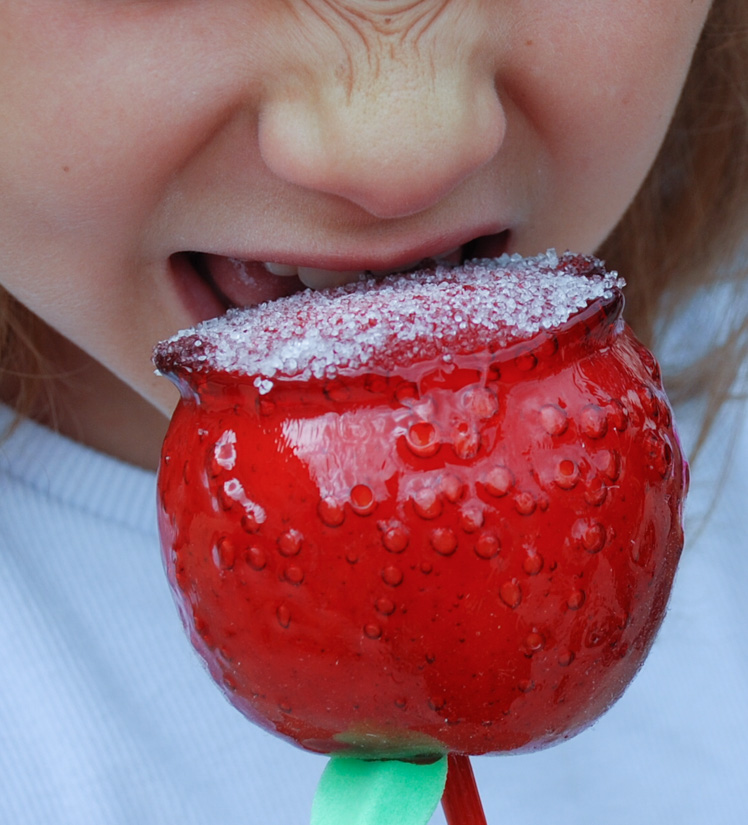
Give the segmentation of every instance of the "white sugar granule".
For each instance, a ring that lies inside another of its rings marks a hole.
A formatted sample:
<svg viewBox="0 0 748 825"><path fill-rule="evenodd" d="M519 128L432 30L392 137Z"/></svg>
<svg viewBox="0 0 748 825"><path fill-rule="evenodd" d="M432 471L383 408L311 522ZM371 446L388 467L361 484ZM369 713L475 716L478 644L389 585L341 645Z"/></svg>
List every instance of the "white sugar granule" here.
<svg viewBox="0 0 748 825"><path fill-rule="evenodd" d="M470 261L459 267L444 266L377 279L369 278L329 290L306 290L291 296L247 309L237 309L178 334L156 347L155 364L167 373L177 364L193 370L209 370L255 376L255 384L262 394L272 389L272 379L281 376L301 379L333 377L341 370L391 367L399 363L472 351L489 345L498 349L560 326L596 299L607 299L624 284L615 272L607 272L597 259L569 254L559 256L552 250L533 258L505 255L498 259Z"/></svg>

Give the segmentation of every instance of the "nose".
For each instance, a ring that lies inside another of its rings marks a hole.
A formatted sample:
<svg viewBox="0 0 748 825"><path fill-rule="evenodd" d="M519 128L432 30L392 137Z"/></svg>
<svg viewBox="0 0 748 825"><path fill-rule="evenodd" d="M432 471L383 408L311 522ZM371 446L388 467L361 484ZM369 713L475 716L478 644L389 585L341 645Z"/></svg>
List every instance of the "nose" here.
<svg viewBox="0 0 748 825"><path fill-rule="evenodd" d="M347 199L376 217L398 218L424 211L441 200L495 156L504 140L505 119L491 72L477 62L438 59L423 50L404 54L384 48L372 62L370 52L361 58L362 65L350 64L347 76L328 63L326 69L307 74L304 83L277 84L261 111L259 125L260 150L265 163L274 174L292 184Z"/></svg>

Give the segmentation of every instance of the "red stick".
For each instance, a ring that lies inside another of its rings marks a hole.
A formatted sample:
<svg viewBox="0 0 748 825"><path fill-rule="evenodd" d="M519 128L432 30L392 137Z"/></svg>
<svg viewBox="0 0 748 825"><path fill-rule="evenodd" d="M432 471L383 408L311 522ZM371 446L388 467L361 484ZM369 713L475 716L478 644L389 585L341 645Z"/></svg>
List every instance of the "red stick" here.
<svg viewBox="0 0 748 825"><path fill-rule="evenodd" d="M486 820L469 757L465 755L449 753L448 758L448 770L445 788L442 798L442 805L448 825L487 825Z"/></svg>

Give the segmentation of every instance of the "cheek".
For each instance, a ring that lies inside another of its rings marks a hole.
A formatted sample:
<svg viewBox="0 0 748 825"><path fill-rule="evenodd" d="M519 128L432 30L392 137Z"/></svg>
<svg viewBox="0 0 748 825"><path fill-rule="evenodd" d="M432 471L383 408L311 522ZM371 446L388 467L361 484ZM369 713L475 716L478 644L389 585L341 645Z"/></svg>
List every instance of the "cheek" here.
<svg viewBox="0 0 748 825"><path fill-rule="evenodd" d="M108 235L114 228L123 234L155 197L159 173L154 137L145 118L150 112L147 99L142 96L134 106L135 91L120 84L92 80L72 70L63 69L70 88L61 88L53 79L55 62L51 61L28 69L3 108L3 116L12 121L18 134L5 144L0 164L0 178L3 188L2 202L8 219L31 223L32 227L44 226L48 235L60 235L85 229L84 237L94 234ZM32 95L36 105L32 108L25 103Z"/></svg>
<svg viewBox="0 0 748 825"><path fill-rule="evenodd" d="M654 160L676 105L709 3L695 2L686 14L680 4L658 0L643 3L624 0L602 14L582 13L590 3L557 3L555 14L530 20L517 40L516 59L506 77L505 94L519 113L517 142L537 148L546 188L541 208L552 241L591 251L603 240L629 205Z"/></svg>
<svg viewBox="0 0 748 825"><path fill-rule="evenodd" d="M42 236L51 243L105 243L115 252L148 233L172 180L220 126L236 98L236 78L225 78L225 65L214 59L226 44L232 23L228 18L210 28L204 4L196 4L177 17L171 3L118 3L106 11L84 10L89 4L63 4L42 0L37 4L12 3L0 13L0 69L2 150L0 154L0 216L4 230L13 225L19 238ZM251 37L245 47L252 52Z"/></svg>
<svg viewBox="0 0 748 825"><path fill-rule="evenodd" d="M708 9L708 2L696 0L685 10L684 4L670 0L621 0L599 14L591 14L588 7L598 5L584 0L560 1L549 14L523 17L523 29L513 37L517 44L512 53L516 60L510 69L513 92L526 100L529 116L537 121L543 130L556 122L562 135L566 124L578 123L581 115L586 115L588 131L601 130L611 138L622 128L627 139L639 133L646 139L644 124L652 124L662 130L674 108Z"/></svg>

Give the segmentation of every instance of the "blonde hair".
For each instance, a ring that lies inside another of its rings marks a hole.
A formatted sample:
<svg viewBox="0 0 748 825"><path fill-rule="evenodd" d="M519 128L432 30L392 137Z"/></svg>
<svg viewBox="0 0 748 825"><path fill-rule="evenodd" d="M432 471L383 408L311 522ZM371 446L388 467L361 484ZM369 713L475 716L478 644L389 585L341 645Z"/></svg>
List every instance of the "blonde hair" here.
<svg viewBox="0 0 748 825"><path fill-rule="evenodd" d="M17 416L12 425L11 430L22 416L30 416L50 425L54 425L55 413L53 385L54 371L42 352L39 342L45 333L46 327L42 321L0 286L0 385L3 391L2 399L16 410ZM5 434L0 431L0 439Z"/></svg>
<svg viewBox="0 0 748 825"><path fill-rule="evenodd" d="M627 317L645 343L656 348L656 321L674 319L698 288L722 281L743 301L747 283L748 250L742 249L742 268L738 265L748 217L748 4L743 0L715 0L698 46L680 103L656 162L629 210L599 251L611 267L619 270L627 278ZM0 287L0 379L9 386L4 396L22 416L37 413L48 401L49 373L38 345L45 328L41 322ZM748 351L748 313L738 311L726 336L724 327L712 331L710 353L669 378L669 388L677 401L703 392L707 400L702 437L735 384L737 372Z"/></svg>

